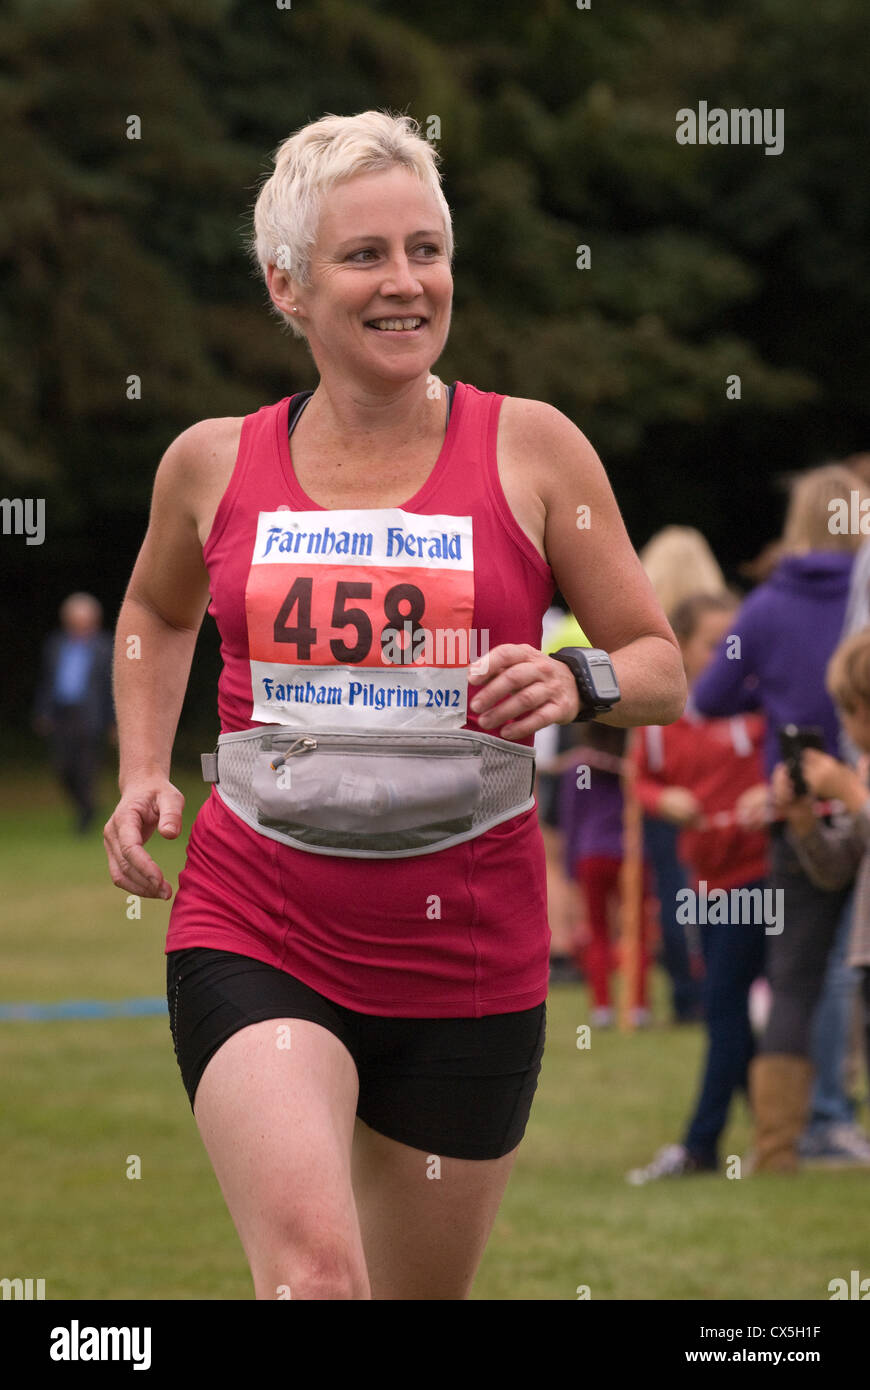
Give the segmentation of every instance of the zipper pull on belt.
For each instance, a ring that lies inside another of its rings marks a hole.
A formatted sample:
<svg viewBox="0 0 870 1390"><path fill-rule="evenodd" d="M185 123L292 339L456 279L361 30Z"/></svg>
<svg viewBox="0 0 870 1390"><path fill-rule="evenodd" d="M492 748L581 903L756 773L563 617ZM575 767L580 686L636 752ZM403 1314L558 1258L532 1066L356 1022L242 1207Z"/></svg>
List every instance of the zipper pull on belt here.
<svg viewBox="0 0 870 1390"><path fill-rule="evenodd" d="M304 751L310 751L317 748L317 739L311 736L303 736L296 739L284 754L271 761L270 766L273 771L278 771L287 759Z"/></svg>

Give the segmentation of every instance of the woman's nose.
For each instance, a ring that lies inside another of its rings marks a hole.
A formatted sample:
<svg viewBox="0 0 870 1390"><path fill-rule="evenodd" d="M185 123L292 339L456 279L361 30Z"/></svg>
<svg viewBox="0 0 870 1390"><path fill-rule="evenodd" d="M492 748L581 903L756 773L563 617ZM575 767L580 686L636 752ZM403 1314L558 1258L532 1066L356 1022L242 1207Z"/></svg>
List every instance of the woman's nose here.
<svg viewBox="0 0 870 1390"><path fill-rule="evenodd" d="M385 295L390 293L402 295L407 298L422 294L422 287L419 280L406 256L393 258L387 270L381 292Z"/></svg>

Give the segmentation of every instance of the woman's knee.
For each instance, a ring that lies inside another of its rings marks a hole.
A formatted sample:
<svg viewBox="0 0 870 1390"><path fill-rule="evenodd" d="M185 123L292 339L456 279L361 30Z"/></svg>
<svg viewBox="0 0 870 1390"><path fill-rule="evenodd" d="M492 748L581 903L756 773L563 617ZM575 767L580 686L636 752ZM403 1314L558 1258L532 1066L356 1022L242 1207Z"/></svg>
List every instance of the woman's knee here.
<svg viewBox="0 0 870 1390"><path fill-rule="evenodd" d="M280 1240L250 1259L256 1299L261 1300L290 1299L326 1301L366 1300L371 1297L368 1275L361 1249L355 1247L355 1242L338 1234L330 1235L323 1232L300 1238Z"/></svg>

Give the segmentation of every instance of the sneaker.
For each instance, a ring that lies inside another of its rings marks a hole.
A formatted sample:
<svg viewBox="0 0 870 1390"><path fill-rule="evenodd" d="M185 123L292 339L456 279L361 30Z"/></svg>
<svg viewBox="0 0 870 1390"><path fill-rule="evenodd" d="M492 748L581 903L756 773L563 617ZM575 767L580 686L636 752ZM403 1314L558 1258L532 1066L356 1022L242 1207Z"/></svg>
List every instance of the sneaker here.
<svg viewBox="0 0 870 1390"><path fill-rule="evenodd" d="M870 1141L857 1125L846 1123L831 1124L827 1129L803 1136L798 1146L799 1154L804 1161L810 1164L816 1163L827 1166L847 1166L870 1167Z"/></svg>
<svg viewBox="0 0 870 1390"><path fill-rule="evenodd" d="M611 1006L601 1006L592 1009L590 1016L590 1023L593 1028L608 1028L613 1026L614 1020L614 1012Z"/></svg>
<svg viewBox="0 0 870 1390"><path fill-rule="evenodd" d="M651 1010L645 1007L636 1007L631 1010L630 1016L633 1027L638 1028L643 1028L651 1026L652 1022L652 1014Z"/></svg>
<svg viewBox="0 0 870 1390"><path fill-rule="evenodd" d="M630 1185L639 1186L658 1179L688 1176L700 1172L708 1172L715 1171L715 1165L702 1163L681 1144L673 1144L660 1149L651 1164L644 1168L631 1170L626 1176L626 1180Z"/></svg>

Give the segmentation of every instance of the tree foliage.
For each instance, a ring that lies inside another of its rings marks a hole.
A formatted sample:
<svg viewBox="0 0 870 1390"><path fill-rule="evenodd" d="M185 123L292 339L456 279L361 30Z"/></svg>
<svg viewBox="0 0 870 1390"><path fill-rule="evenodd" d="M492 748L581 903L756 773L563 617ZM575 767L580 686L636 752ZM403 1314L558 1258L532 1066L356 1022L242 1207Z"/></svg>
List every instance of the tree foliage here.
<svg viewBox="0 0 870 1390"><path fill-rule="evenodd" d="M253 199L272 150L287 134L324 113L388 108L439 121L446 192L454 216L457 250L453 329L438 373L489 389L550 400L584 428L606 461L636 544L669 520L699 524L731 565L777 531L779 518L770 480L778 472L866 446L869 167L866 154L868 30L861 0L828 0L824 7L793 6L786 0L645 0L581 10L562 0L478 6L455 0L410 9L398 0L320 0L283 9L264 0L10 0L0 20L0 103L5 155L0 167L0 484L5 495L45 497L50 533L40 555L3 536L4 616L21 651L8 595L17 577L41 582L27 603L38 628L67 589L87 584L116 607L141 536L156 462L172 437L198 417L244 413L316 381L308 351L272 320L244 249ZM774 157L758 146L679 145L675 112L703 100L713 106L783 108L786 148ZM740 401L726 397L726 377L741 377ZM129 139L130 116L141 121L141 138ZM580 246L589 246L589 268L577 268Z"/></svg>

